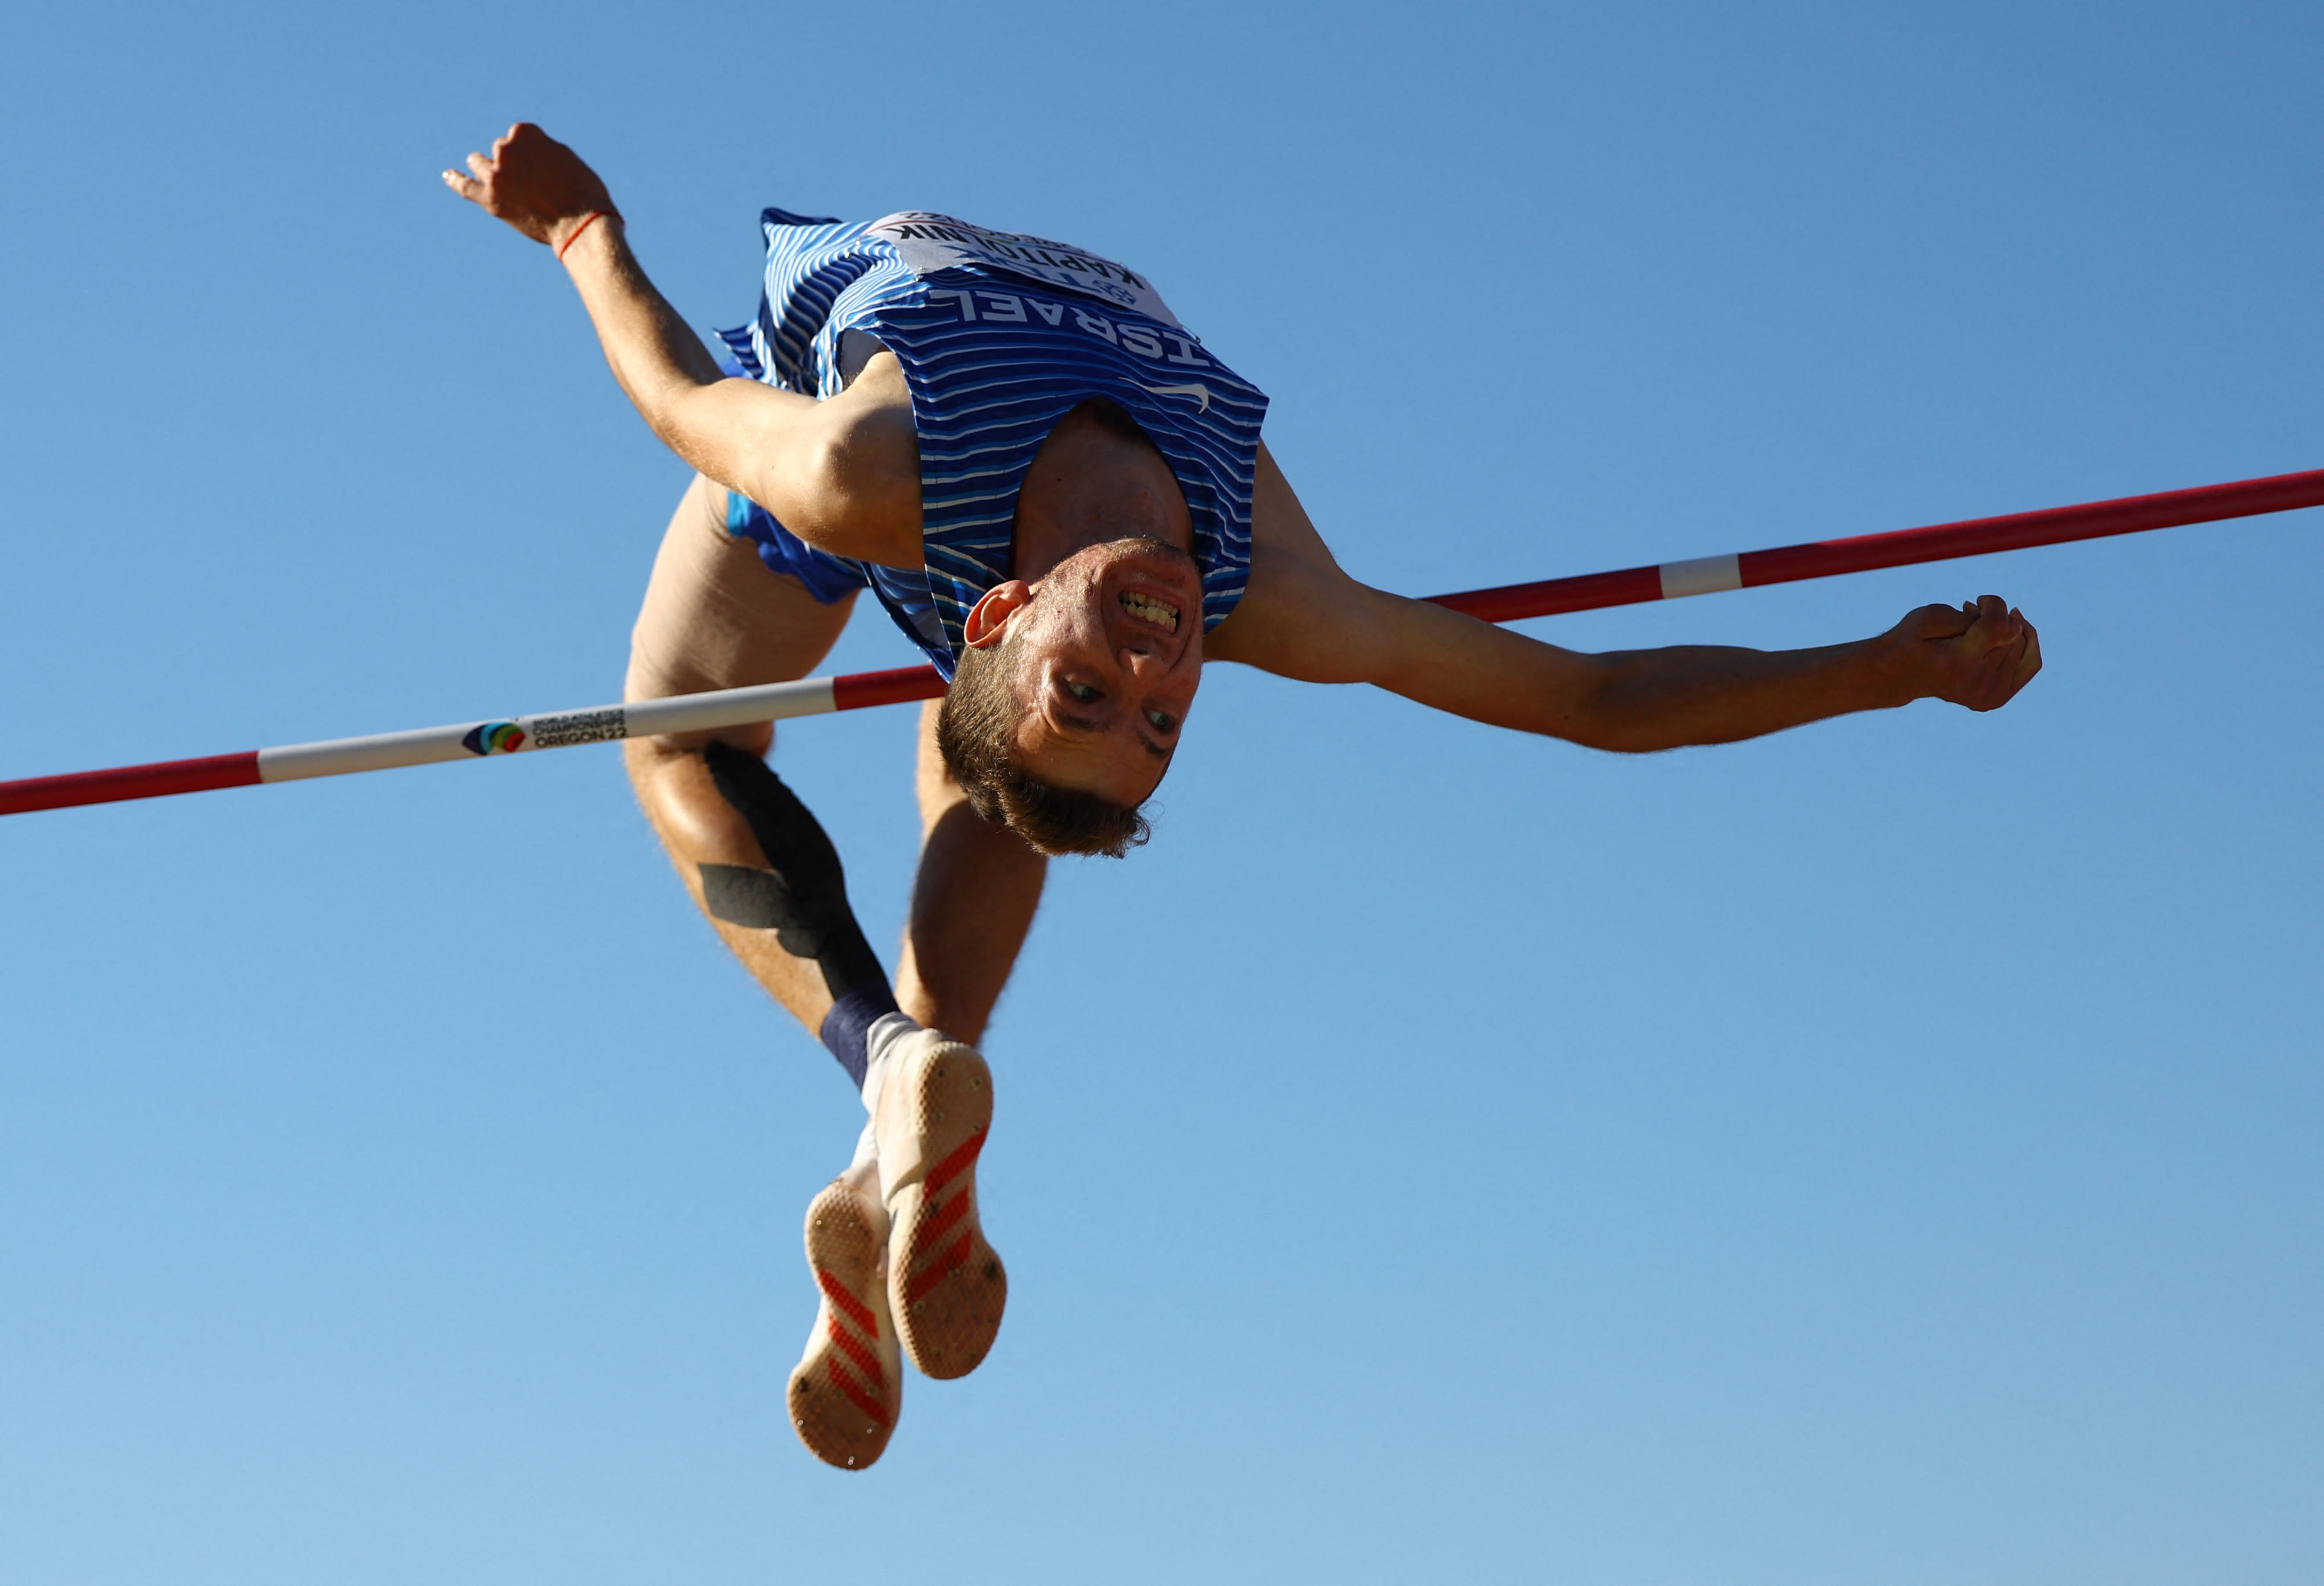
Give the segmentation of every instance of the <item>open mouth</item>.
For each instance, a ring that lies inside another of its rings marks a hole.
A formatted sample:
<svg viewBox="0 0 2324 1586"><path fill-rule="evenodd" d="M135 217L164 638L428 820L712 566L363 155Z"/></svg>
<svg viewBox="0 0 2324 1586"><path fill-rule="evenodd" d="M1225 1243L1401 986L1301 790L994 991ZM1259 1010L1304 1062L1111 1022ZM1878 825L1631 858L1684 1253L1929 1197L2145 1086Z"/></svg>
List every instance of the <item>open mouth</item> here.
<svg viewBox="0 0 2324 1586"><path fill-rule="evenodd" d="M1130 615L1142 621L1153 623L1173 632L1176 632L1180 614L1177 607L1151 595L1140 592L1125 590L1117 596L1120 605Z"/></svg>

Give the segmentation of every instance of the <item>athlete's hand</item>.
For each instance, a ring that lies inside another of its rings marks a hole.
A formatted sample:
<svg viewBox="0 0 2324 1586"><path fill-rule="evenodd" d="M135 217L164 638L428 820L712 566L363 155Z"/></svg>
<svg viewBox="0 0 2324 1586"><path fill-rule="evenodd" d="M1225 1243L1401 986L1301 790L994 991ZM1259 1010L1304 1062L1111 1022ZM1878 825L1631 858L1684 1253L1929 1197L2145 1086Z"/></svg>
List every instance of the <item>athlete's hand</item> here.
<svg viewBox="0 0 2324 1586"><path fill-rule="evenodd" d="M1959 608L1933 604L1912 612L1881 641L1903 672L1914 697L1937 697L1981 712L1996 709L2008 702L2042 667L2039 641L2034 626L1997 595L1985 595Z"/></svg>
<svg viewBox="0 0 2324 1586"><path fill-rule="evenodd" d="M609 216L617 213L604 181L576 153L531 124L519 122L493 143L490 155L471 153L466 161L472 176L444 171L442 179L450 189L535 241L560 247L592 212Z"/></svg>

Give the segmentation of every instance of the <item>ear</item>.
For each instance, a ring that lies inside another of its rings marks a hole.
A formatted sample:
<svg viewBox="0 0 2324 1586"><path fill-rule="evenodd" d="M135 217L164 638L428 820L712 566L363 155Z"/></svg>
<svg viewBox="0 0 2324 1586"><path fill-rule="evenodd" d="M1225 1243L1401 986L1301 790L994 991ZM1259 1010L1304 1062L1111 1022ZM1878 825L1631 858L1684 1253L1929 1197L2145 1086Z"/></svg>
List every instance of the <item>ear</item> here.
<svg viewBox="0 0 2324 1586"><path fill-rule="evenodd" d="M1034 591L1025 581L1012 579L1002 583L987 591L967 614L964 623L964 639L971 648L986 649L1004 640L1010 620L1031 604Z"/></svg>

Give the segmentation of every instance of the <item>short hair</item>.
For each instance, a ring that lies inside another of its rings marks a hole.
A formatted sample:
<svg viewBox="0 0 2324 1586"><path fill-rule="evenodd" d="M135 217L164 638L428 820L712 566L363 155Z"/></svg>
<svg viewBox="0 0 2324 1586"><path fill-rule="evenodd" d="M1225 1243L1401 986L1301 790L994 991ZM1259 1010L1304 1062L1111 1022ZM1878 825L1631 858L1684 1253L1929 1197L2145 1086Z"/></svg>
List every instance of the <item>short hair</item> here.
<svg viewBox="0 0 2324 1586"><path fill-rule="evenodd" d="M1019 764L1016 734L1023 712L1016 693L1019 637L1013 630L1001 644L985 649L962 647L953 682L939 708L936 739L944 761L973 811L986 822L1011 829L1037 851L1051 857L1075 854L1120 857L1148 840L1151 827L1139 809L1035 778Z"/></svg>

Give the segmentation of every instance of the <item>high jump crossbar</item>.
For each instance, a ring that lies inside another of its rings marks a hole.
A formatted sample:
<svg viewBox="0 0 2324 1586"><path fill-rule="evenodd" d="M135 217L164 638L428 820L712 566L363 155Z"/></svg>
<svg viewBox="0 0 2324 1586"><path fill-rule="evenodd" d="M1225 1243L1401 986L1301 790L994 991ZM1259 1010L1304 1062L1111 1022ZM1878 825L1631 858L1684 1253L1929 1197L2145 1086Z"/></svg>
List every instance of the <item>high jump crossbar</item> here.
<svg viewBox="0 0 2324 1586"><path fill-rule="evenodd" d="M920 667L831 677L637 702L0 782L0 815L309 779L651 735L716 729L939 696L946 687L932 667ZM2141 496L1434 596L1433 603L1496 623L2324 505L2324 469Z"/></svg>

